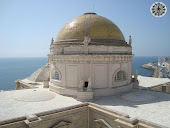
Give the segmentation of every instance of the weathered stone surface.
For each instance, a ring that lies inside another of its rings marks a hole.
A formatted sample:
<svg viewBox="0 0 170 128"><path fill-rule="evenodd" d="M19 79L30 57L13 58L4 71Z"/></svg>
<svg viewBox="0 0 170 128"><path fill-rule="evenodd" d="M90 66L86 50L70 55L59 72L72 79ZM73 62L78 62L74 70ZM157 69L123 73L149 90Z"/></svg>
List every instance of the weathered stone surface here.
<svg viewBox="0 0 170 128"><path fill-rule="evenodd" d="M111 21L104 17L97 15L94 13L86 13L83 15L73 19L66 24L60 31L56 38L55 43L58 42L60 42L60 44L67 42L69 42L82 41L84 40L84 37L89 37L92 39L97 39L99 44L105 40L103 39L109 40L107 39L112 39L112 42L121 42L125 44L126 44L124 37L122 33L118 27Z"/></svg>

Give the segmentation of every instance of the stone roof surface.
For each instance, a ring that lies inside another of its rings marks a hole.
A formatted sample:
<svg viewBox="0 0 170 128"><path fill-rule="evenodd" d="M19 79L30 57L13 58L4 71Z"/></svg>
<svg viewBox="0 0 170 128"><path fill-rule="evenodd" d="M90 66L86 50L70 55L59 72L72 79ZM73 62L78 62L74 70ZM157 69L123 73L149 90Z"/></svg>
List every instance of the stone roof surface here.
<svg viewBox="0 0 170 128"><path fill-rule="evenodd" d="M117 96L102 97L97 99L95 99L94 103L115 111L121 112L128 115L132 118L136 118L144 120L158 124L166 127L170 127L170 94L163 93L159 92L149 91L142 90L140 91L134 91L123 95Z"/></svg>
<svg viewBox="0 0 170 128"><path fill-rule="evenodd" d="M5 91L1 91L0 94L0 121L2 121L14 118L30 115L37 113L51 110L60 108L67 107L74 105L76 105L82 103L73 98L60 95L56 93L50 91L47 89L39 88L37 89L29 89L21 90Z"/></svg>
<svg viewBox="0 0 170 128"><path fill-rule="evenodd" d="M112 110L114 110L127 114L132 118L136 118L149 121L154 123L159 124L163 126L170 127L170 94L165 93L161 92L150 91L146 90L141 90L141 89L149 87L151 87L169 82L170 82L170 79L166 78L158 78L148 77L138 76L140 90L132 90L131 92L116 96L112 96L97 98L93 102L97 104L103 106Z"/></svg>
<svg viewBox="0 0 170 128"><path fill-rule="evenodd" d="M132 90L131 92L125 93L121 95L104 97L99 97L95 98L92 102L112 110L127 114L132 118L138 117L136 118L140 119L145 120L158 124L168 127L170 127L170 94L167 94L162 92L158 92L143 90ZM1 91L0 94L0 121L7 120L13 118L24 116L55 109L72 106L73 105L77 105L82 103L71 97L63 96L56 93L52 92L47 89L42 88L39 88L35 89L18 90L8 91ZM155 78L139 76L139 82L140 88L154 86L158 84L162 84L170 81L169 79Z"/></svg>

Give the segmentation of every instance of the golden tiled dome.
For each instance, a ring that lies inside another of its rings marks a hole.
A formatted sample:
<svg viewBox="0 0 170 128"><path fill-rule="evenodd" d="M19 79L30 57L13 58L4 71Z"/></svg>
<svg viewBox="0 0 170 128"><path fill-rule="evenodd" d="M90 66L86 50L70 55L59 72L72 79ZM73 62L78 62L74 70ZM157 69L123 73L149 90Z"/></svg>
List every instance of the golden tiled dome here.
<svg viewBox="0 0 170 128"><path fill-rule="evenodd" d="M94 44L102 44L103 46L103 42L105 44L116 44L118 43L123 44L121 43L126 44L124 37L121 31L120 30L113 22L106 18L98 15L95 13L86 13L83 15L73 19L66 24L65 25L59 32L55 41L56 43L73 42L83 42L85 37L86 37L90 38L91 42L89 43Z"/></svg>

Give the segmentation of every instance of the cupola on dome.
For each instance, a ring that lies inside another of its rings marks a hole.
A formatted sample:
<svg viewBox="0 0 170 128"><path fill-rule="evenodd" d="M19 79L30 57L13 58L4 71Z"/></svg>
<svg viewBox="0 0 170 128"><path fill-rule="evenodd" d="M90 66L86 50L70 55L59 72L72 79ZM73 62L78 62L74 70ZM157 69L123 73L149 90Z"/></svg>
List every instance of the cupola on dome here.
<svg viewBox="0 0 170 128"><path fill-rule="evenodd" d="M63 44L67 42L75 44L79 44L84 41L84 38L88 38L91 40L90 45L108 45L113 45L117 44L121 45L126 45L125 39L121 31L113 22L106 18L98 15L95 13L84 13L84 15L78 17L73 19L64 25L64 26L60 31L57 36L55 42L57 44Z"/></svg>

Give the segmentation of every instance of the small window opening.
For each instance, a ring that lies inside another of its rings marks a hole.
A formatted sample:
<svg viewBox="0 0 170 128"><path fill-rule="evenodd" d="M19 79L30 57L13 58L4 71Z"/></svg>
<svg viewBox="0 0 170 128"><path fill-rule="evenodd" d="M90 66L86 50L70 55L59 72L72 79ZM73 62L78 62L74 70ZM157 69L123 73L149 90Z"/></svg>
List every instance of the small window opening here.
<svg viewBox="0 0 170 128"><path fill-rule="evenodd" d="M54 79L56 80L60 80L60 77L59 72L55 71L54 74Z"/></svg>
<svg viewBox="0 0 170 128"><path fill-rule="evenodd" d="M126 76L124 71L120 71L116 74L115 79L115 81L119 81L126 80Z"/></svg>

